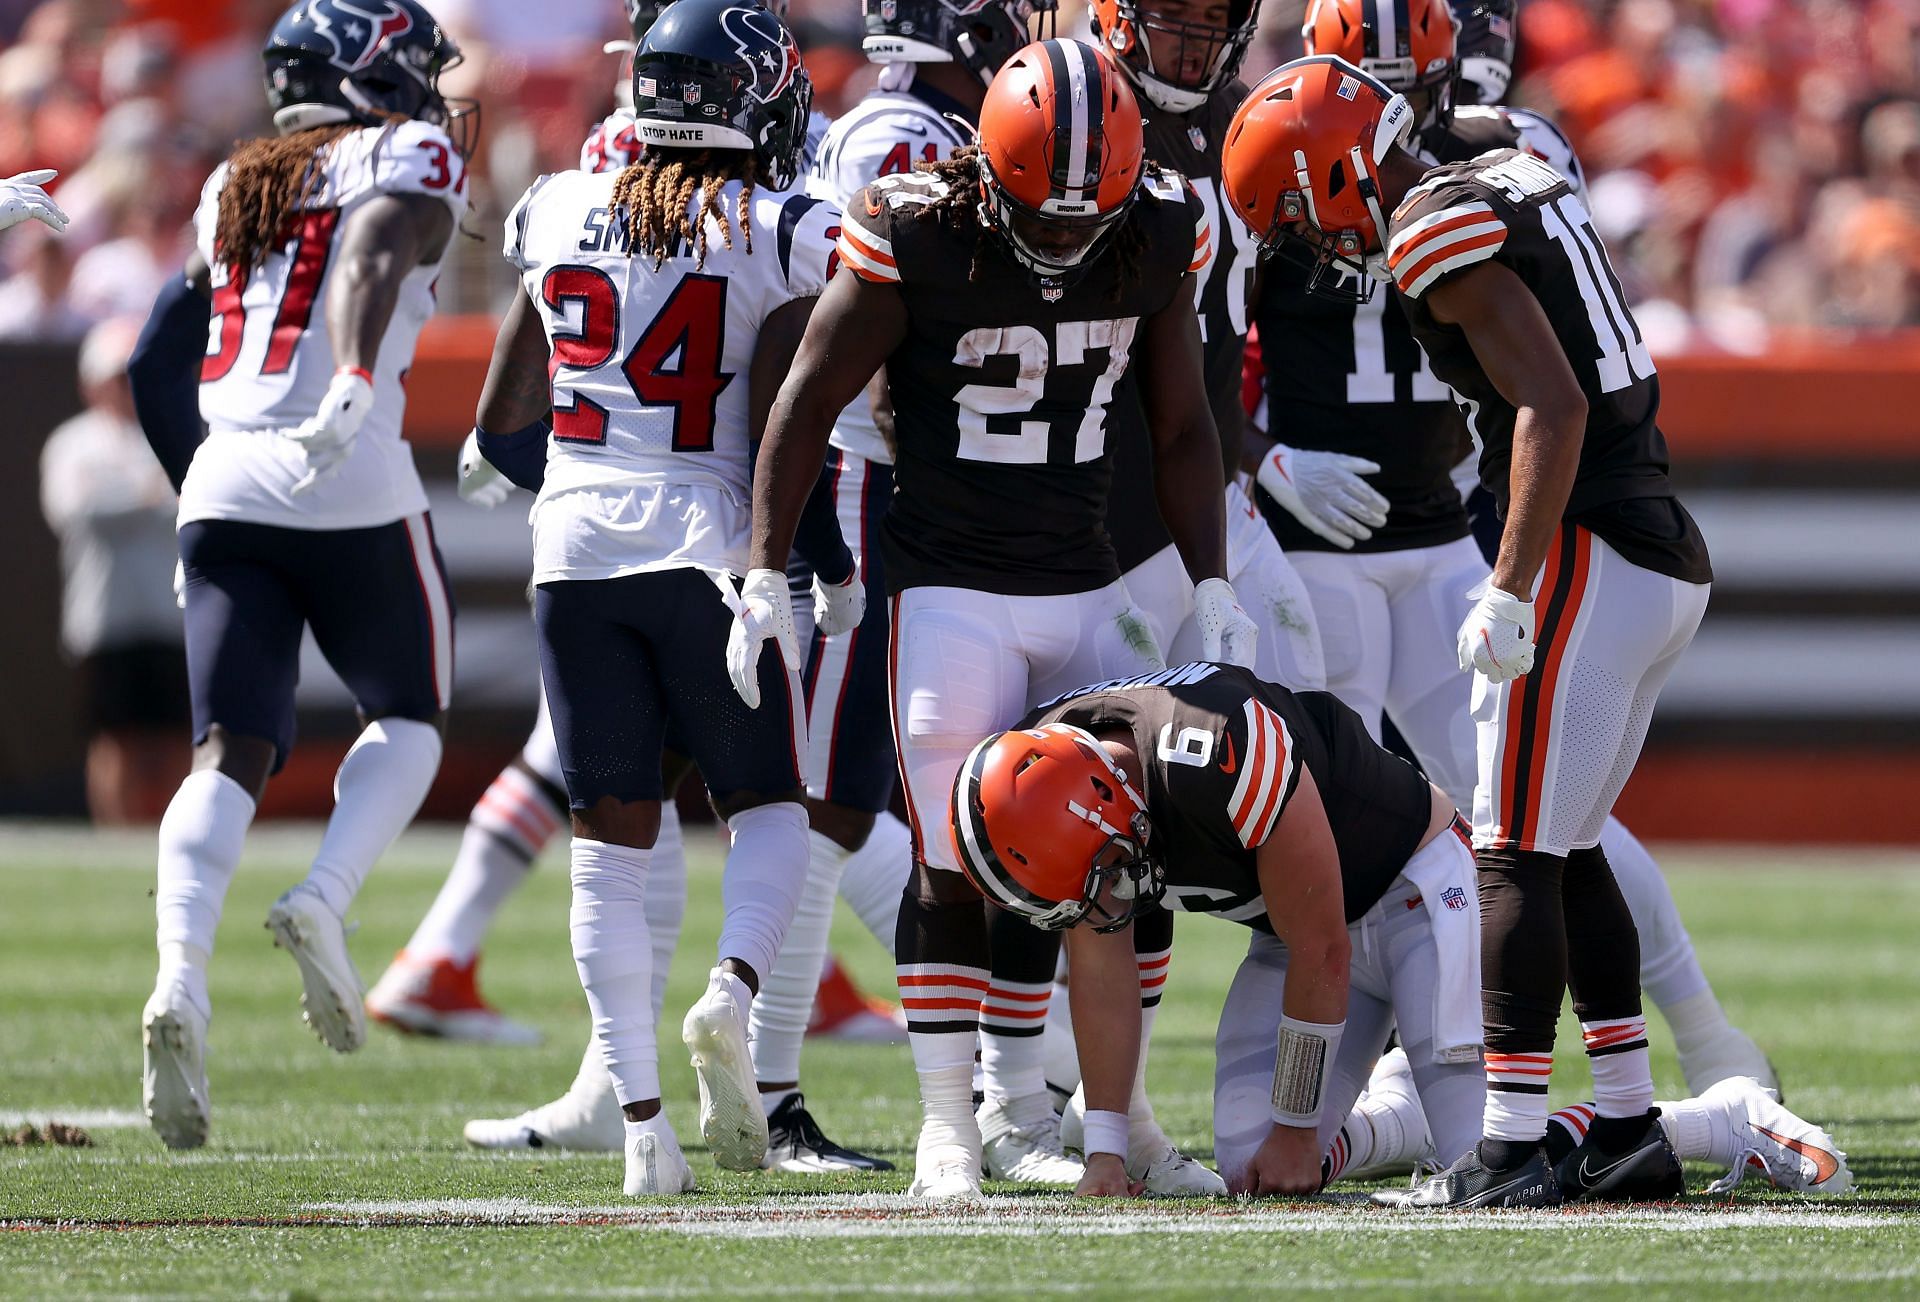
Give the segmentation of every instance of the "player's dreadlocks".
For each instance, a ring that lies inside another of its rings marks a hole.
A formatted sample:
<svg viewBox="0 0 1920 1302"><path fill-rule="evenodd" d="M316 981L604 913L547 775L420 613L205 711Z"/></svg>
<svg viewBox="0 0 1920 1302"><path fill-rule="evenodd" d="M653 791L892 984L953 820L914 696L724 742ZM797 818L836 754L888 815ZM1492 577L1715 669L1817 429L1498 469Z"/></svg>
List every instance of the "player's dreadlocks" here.
<svg viewBox="0 0 1920 1302"><path fill-rule="evenodd" d="M630 253L650 253L657 270L677 249L694 248L696 269L703 266L708 246L707 218L711 217L719 227L724 247L733 249L733 227L720 202L721 191L731 179L742 180L736 216L747 253L751 253L750 205L759 170L757 154L736 150L671 151L650 149L617 176L612 195L613 206L626 212ZM698 215L689 212L696 192L703 197Z"/></svg>
<svg viewBox="0 0 1920 1302"><path fill-rule="evenodd" d="M362 128L351 122L322 126L286 135L245 141L236 146L228 161L228 176L220 196L214 243L221 261L243 272L252 272L288 238L288 226L295 215L313 205L325 185L325 156L338 139Z"/></svg>
<svg viewBox="0 0 1920 1302"><path fill-rule="evenodd" d="M915 208L917 219L946 221L961 229L971 226L977 234L969 280L978 281L988 240L996 238L980 216L981 194L978 146L967 145L957 150L946 159L916 164L916 170L934 175L946 184L946 192L930 203ZM1130 213L1112 236L1112 247L1100 255L1118 259L1118 271L1112 295L1117 300L1124 286L1137 280L1147 241L1136 213Z"/></svg>

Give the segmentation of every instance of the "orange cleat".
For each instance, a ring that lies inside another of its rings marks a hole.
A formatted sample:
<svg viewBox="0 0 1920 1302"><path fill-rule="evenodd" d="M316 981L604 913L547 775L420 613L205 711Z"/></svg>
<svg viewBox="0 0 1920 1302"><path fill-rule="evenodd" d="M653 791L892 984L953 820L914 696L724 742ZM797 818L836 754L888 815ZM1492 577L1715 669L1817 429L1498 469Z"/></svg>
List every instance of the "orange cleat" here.
<svg viewBox="0 0 1920 1302"><path fill-rule="evenodd" d="M866 994L858 988L836 958L830 955L823 970L807 1031L808 1035L865 1043L905 1043L907 1036L904 1016L898 1005Z"/></svg>
<svg viewBox="0 0 1920 1302"><path fill-rule="evenodd" d="M368 1016L401 1032L476 1043L524 1046L540 1044L544 1037L536 1028L509 1019L486 1003L478 991L476 978L477 956L462 966L447 958L419 959L402 950L369 993L364 1002Z"/></svg>

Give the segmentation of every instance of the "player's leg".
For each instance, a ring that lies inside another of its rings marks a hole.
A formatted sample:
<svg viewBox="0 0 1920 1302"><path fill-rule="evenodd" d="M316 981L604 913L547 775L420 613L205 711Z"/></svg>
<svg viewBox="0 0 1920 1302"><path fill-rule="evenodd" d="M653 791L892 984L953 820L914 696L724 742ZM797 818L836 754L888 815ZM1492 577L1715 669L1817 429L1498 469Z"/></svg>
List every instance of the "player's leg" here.
<svg viewBox="0 0 1920 1302"><path fill-rule="evenodd" d="M205 1142L211 1120L203 1053L211 1010L205 977L218 923L261 790L293 742L293 704L302 622L292 594L280 576L250 547L258 527L219 520L189 523L179 532L186 582L185 630L195 748L193 770L176 791L159 826L156 908L159 967L155 988L143 1011L143 1107L151 1123L169 1148L197 1147Z"/></svg>
<svg viewBox="0 0 1920 1302"><path fill-rule="evenodd" d="M685 742L731 835L722 881L723 915L717 957L705 993L685 1016L681 1034L692 1056L701 1089L701 1130L718 1165L735 1170L758 1169L766 1155L769 1128L754 1077L747 1035L751 1007L764 975L772 971L807 881L808 829L800 776L805 727L799 677L784 666L775 647L763 647L758 669L762 704L752 709L742 702L727 677L725 652L734 617L711 577L689 568L660 575L650 613L650 644L675 737Z"/></svg>
<svg viewBox="0 0 1920 1302"><path fill-rule="evenodd" d="M1237 480L1227 487L1228 566L1231 583L1260 630L1254 669L1260 677L1295 690L1318 690L1327 686L1323 639L1311 597L1294 564ZM1197 636L1197 628L1188 631L1188 636Z"/></svg>
<svg viewBox="0 0 1920 1302"><path fill-rule="evenodd" d="M1301 551L1290 560L1309 598L1323 653L1325 687L1359 715L1377 742L1390 680L1393 628L1382 566L1392 562L1392 554L1359 556Z"/></svg>
<svg viewBox="0 0 1920 1302"><path fill-rule="evenodd" d="M1194 611L1193 584L1176 547L1170 544L1124 574L1123 580L1131 605L1145 625L1160 658L1164 661L1170 655L1182 630L1191 624Z"/></svg>
<svg viewBox="0 0 1920 1302"><path fill-rule="evenodd" d="M538 1044L539 1032L505 1017L483 1000L476 986L479 949L501 905L519 888L547 843L568 822L568 803L545 698L541 692L534 726L520 753L499 773L473 808L449 875L410 939L366 997L368 1015L397 1029L455 1039L506 1044Z"/></svg>
<svg viewBox="0 0 1920 1302"><path fill-rule="evenodd" d="M964 588L910 588L893 601L890 675L893 729L912 834L915 869L899 908L895 953L897 975L924 1108L912 1193L940 1198L978 1196L982 1140L972 1101L972 1076L990 960L985 904L962 877L946 828L953 781L967 753L985 736L1016 721L1028 703L1028 665L1005 598Z"/></svg>
<svg viewBox="0 0 1920 1302"><path fill-rule="evenodd" d="M335 776L335 806L306 879L282 896L269 913L268 928L296 961L303 979L306 1019L325 1044L339 1052L353 1051L365 1040L364 994L345 942L343 918L371 867L414 818L438 769L442 748L440 727L451 697L453 670L453 604L427 515L421 514L381 527L317 535L300 554L300 601L317 645L355 698L365 724Z"/></svg>
<svg viewBox="0 0 1920 1302"><path fill-rule="evenodd" d="M766 1161L770 1168L800 1172L891 1169L891 1164L839 1145L826 1137L800 1094L801 1053L826 963L834 904L847 864L867 843L877 816L890 801L895 771L886 694L887 607L875 532L891 488L890 470L853 454L830 450L830 469L842 532L857 540L868 604L860 626L832 639L812 630L803 682L808 722L805 764L809 816L807 878L785 940L753 1003L750 1049L770 1132ZM887 941L890 947L892 917L911 862L904 849L892 872Z"/></svg>
<svg viewBox="0 0 1920 1302"><path fill-rule="evenodd" d="M652 988L653 951L645 902L652 849L658 835L665 705L644 623L660 598L660 574L647 574L614 580L551 582L536 588L535 609L545 687L572 807L570 932L574 957L593 1021L594 1045L611 1080L625 1120L626 1193L677 1193L693 1188L692 1176L661 1106Z"/></svg>
<svg viewBox="0 0 1920 1302"><path fill-rule="evenodd" d="M1454 641L1463 612L1472 605L1467 593L1486 578L1487 568L1471 538L1396 554L1403 563L1388 594L1389 627L1386 711L1425 773L1463 812L1472 810L1477 766L1474 722L1470 712L1472 679L1460 671Z"/></svg>

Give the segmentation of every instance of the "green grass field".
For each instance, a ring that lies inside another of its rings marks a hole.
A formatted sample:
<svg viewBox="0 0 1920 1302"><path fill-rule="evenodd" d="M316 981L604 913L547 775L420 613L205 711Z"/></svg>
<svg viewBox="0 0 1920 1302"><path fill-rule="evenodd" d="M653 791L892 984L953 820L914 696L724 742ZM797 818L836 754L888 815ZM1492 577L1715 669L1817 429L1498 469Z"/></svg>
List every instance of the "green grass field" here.
<svg viewBox="0 0 1920 1302"><path fill-rule="evenodd" d="M328 1053L298 1020L296 970L260 927L268 904L302 872L315 829L259 830L230 899L212 979L213 1142L199 1153L170 1156L139 1119L139 1012L152 978L152 839L25 827L0 836L0 1131L51 1117L87 1126L92 1148L0 1147L0 1295L191 1297L624 1297L862 1293L988 1297L1070 1293L1174 1297L1316 1292L1493 1296L1573 1287L1586 1295L1914 1295L1920 1287L1920 857L1669 854L1674 890L1729 1011L1772 1052L1795 1110L1829 1127L1849 1153L1861 1189L1852 1197L1810 1202L1743 1185L1731 1202L1696 1196L1682 1209L1432 1218L1371 1209L1350 1193L1285 1205L1082 1204L1068 1197L995 1196L984 1209L932 1213L904 1201L906 1174L860 1181L720 1174L698 1147L692 1075L674 1035L662 1047L667 1106L694 1162L703 1193L681 1200L622 1200L618 1157L480 1154L463 1147L459 1126L470 1115L509 1115L566 1087L585 1035L585 1007L566 948L566 880L553 855L508 907L488 947L482 985L498 1003L548 1032L542 1049L481 1049L402 1039L381 1030L351 1059ZM1243 943L1237 927L1183 918L1152 1066L1153 1093L1165 1128L1191 1152L1208 1152L1212 1020ZM906 1049L810 1043L805 1066L810 1103L831 1134L910 1166L917 1111ZM376 873L359 901L355 955L371 981L430 901L456 844L450 831L411 834ZM668 1010L675 1023L711 964L718 909L718 855L710 838L694 834L691 908ZM837 946L870 987L890 988L890 960L845 917ZM1664 1092L1681 1088L1664 1027L1656 1029L1655 1070ZM1576 1054L1554 1081L1568 1101L1587 1089Z"/></svg>

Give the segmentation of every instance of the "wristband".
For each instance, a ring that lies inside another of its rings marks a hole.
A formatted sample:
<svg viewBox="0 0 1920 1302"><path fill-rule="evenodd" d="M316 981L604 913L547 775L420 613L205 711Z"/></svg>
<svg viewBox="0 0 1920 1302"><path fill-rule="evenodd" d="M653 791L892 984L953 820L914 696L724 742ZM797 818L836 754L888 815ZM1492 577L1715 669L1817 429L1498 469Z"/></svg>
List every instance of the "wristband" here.
<svg viewBox="0 0 1920 1302"><path fill-rule="evenodd" d="M1310 1022L1283 1015L1279 1033L1271 1099L1271 1118L1276 1124L1306 1128L1319 1126L1326 1088L1346 1023L1323 1024Z"/></svg>
<svg viewBox="0 0 1920 1302"><path fill-rule="evenodd" d="M1100 1110L1087 1110L1084 1119L1082 1152L1089 1159L1097 1153L1111 1154L1125 1161L1128 1149L1129 1119L1126 1113Z"/></svg>
<svg viewBox="0 0 1920 1302"><path fill-rule="evenodd" d="M370 386L374 383L374 377L367 369L359 367L342 366L337 369L335 373L336 378L342 375L354 375L360 377Z"/></svg>

